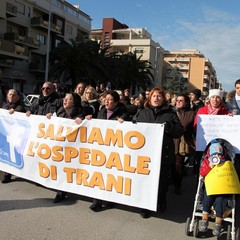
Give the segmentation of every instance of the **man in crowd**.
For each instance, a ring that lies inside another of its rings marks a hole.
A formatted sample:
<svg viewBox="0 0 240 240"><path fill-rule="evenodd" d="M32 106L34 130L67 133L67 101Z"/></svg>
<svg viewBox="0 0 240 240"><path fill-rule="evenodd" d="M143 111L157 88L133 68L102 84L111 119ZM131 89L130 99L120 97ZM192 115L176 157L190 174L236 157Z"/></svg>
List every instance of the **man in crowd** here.
<svg viewBox="0 0 240 240"><path fill-rule="evenodd" d="M62 105L62 100L59 96L57 92L55 91L55 87L53 83L51 82L45 82L42 87L41 91L42 91L38 100L34 102L29 111L26 112L27 117L28 116L31 114L40 115L45 115L48 113L52 113L57 112L57 111Z"/></svg>

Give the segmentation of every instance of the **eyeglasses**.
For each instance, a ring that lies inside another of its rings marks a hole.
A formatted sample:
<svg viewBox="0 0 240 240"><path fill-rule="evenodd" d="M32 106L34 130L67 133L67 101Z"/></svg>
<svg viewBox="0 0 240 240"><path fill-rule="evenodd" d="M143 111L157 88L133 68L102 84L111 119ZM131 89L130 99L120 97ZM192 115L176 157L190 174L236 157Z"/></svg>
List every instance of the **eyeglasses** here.
<svg viewBox="0 0 240 240"><path fill-rule="evenodd" d="M48 87L43 87L42 90L50 90L50 88Z"/></svg>
<svg viewBox="0 0 240 240"><path fill-rule="evenodd" d="M176 102L183 102L185 100L176 100Z"/></svg>

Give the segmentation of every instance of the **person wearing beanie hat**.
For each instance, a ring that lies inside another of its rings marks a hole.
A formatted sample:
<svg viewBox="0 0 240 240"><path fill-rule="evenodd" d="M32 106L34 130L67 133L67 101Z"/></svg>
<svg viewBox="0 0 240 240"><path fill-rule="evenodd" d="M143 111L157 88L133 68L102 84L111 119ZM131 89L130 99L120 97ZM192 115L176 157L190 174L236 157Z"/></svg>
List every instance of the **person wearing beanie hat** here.
<svg viewBox="0 0 240 240"><path fill-rule="evenodd" d="M193 93L196 97L196 99L199 99L201 96L201 90L199 89L195 89L193 90L189 93Z"/></svg>
<svg viewBox="0 0 240 240"><path fill-rule="evenodd" d="M209 150L210 156L217 155L215 154L223 155L223 149L220 143L213 143L212 145L211 143Z"/></svg>
<svg viewBox="0 0 240 240"><path fill-rule="evenodd" d="M223 92L219 89L211 89L210 91L209 89L209 94L208 98L210 99L211 97L216 96L220 97L222 100L223 96Z"/></svg>
<svg viewBox="0 0 240 240"><path fill-rule="evenodd" d="M231 114L230 110L225 107L223 103L222 96L222 91L219 89L211 89L209 92L209 100L207 104L203 107L198 109L198 110L195 117L194 125L194 129L196 130L198 119L198 115L202 114L215 115L231 115Z"/></svg>
<svg viewBox="0 0 240 240"><path fill-rule="evenodd" d="M215 225L212 232L215 236L219 237L221 233L222 227L222 222L225 209L226 211L227 205L227 201L230 197L232 195L224 194L217 194L211 195L206 193L206 187L204 188L203 199L202 219L200 222L199 231L202 232L206 232L208 229L208 221L209 215L211 211L211 207L214 206L214 209L216 213L215 221ZM207 156L204 159L200 169L200 175L204 178L208 175L215 166L226 161L227 161L226 157L223 150L223 146L218 142L213 142L209 147Z"/></svg>
<svg viewBox="0 0 240 240"><path fill-rule="evenodd" d="M231 112L224 106L223 101L221 97L221 91L218 89L213 89L209 91L209 100L207 104L206 102L206 105L198 109L198 110L195 117L193 126L194 128L195 134L196 132L198 121L198 116L203 114L212 115L231 115ZM199 151L196 151L195 155L194 168L194 172L197 176L199 174L199 170L200 164L202 158L203 152Z"/></svg>
<svg viewBox="0 0 240 240"><path fill-rule="evenodd" d="M194 89L190 92L189 97L191 101L191 108L195 113L196 115L197 110L202 107L204 106L204 104L202 100L200 100L201 94L201 90L199 89Z"/></svg>

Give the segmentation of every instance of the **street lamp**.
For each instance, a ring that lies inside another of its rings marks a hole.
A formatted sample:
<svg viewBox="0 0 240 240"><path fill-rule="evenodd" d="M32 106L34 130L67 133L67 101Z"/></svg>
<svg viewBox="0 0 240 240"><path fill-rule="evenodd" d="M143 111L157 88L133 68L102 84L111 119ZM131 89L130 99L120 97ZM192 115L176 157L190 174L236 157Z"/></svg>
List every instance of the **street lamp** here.
<svg viewBox="0 0 240 240"><path fill-rule="evenodd" d="M48 80L49 64L49 59L50 43L50 37L51 21L51 16L52 4L52 0L50 0L49 3L50 4L49 9L48 25L47 41L46 59L45 74L45 82L49 81Z"/></svg>

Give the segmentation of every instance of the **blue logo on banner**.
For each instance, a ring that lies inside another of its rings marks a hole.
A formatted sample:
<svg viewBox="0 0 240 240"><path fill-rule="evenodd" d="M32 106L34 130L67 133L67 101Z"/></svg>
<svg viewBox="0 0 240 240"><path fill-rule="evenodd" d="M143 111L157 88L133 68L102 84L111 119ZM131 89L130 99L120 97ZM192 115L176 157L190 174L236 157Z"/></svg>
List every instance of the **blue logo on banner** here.
<svg viewBox="0 0 240 240"><path fill-rule="evenodd" d="M23 168L24 163L22 155L26 145L30 129L30 124L26 121L10 118L4 117L0 117L0 161L7 163L18 168Z"/></svg>

